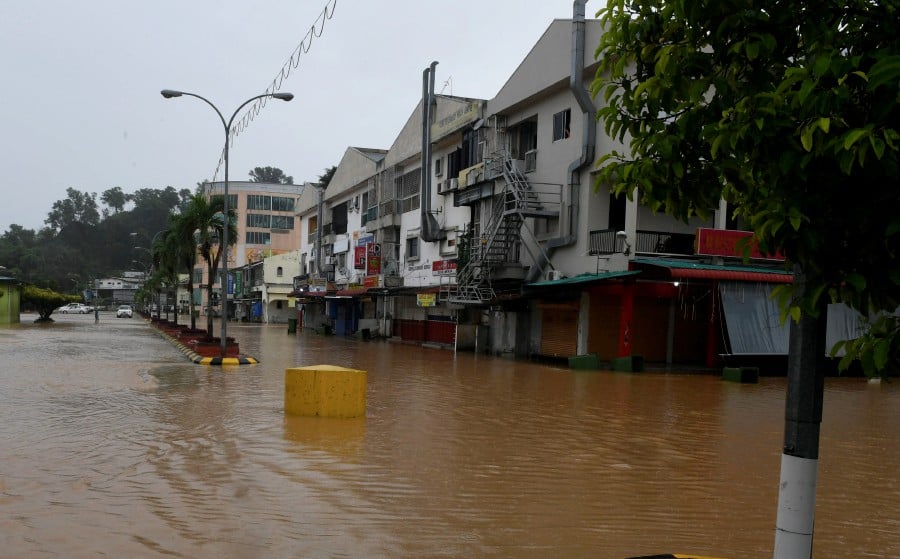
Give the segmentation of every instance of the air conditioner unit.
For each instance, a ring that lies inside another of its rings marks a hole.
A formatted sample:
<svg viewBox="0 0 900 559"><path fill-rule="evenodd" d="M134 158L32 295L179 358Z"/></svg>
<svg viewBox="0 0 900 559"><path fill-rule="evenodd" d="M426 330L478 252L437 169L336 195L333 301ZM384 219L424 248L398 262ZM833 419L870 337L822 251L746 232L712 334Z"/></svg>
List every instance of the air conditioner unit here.
<svg viewBox="0 0 900 559"><path fill-rule="evenodd" d="M525 159L524 168L525 172L531 172L536 170L537 150L533 149L534 150L528 150L525 154Z"/></svg>
<svg viewBox="0 0 900 559"><path fill-rule="evenodd" d="M448 190L455 190L459 187L459 183L458 178L451 178Z"/></svg>
<svg viewBox="0 0 900 559"><path fill-rule="evenodd" d="M562 279L565 277L562 271L558 270L549 270L547 273L547 281L554 281Z"/></svg>

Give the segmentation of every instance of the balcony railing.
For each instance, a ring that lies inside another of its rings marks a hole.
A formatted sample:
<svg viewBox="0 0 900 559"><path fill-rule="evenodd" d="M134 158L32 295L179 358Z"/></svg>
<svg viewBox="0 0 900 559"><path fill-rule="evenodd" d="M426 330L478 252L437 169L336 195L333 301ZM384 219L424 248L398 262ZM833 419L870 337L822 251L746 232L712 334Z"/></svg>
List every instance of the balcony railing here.
<svg viewBox="0 0 900 559"><path fill-rule="evenodd" d="M655 231L637 230L635 244L632 249L635 253L656 254L694 255L694 241L695 235L691 234ZM597 255L613 254L623 252L625 247L624 240L616 235L617 231L613 229L607 229L590 232L590 255Z"/></svg>

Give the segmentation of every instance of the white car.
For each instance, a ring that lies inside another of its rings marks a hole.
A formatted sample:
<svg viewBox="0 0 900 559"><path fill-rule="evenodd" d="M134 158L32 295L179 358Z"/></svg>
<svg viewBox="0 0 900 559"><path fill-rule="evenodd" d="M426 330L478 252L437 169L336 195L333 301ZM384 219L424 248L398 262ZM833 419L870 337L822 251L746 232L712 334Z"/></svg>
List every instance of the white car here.
<svg viewBox="0 0 900 559"><path fill-rule="evenodd" d="M133 311L130 305L121 305L117 308L116 315L117 318L133 318Z"/></svg>
<svg viewBox="0 0 900 559"><path fill-rule="evenodd" d="M64 306L57 308L56 311L65 314L73 313L82 314L86 314L91 313L93 309L81 303L71 303Z"/></svg>

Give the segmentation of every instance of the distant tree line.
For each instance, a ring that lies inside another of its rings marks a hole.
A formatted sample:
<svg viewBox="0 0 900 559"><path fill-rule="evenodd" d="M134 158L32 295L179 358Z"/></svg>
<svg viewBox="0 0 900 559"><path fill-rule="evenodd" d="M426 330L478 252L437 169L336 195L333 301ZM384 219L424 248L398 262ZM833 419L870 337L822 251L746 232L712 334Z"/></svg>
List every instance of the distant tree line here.
<svg viewBox="0 0 900 559"><path fill-rule="evenodd" d="M41 228L38 232L13 223L0 237L0 266L5 267L4 274L20 280L27 284L65 294L79 295L97 278L123 275L124 271L146 271L151 267L154 237L171 227L170 216L183 214L188 210L205 182L200 182L194 191L168 186L164 188L141 188L130 194L124 192L121 187L114 187L97 194L68 187L65 199L54 201ZM275 167L256 167L248 173L252 181L292 184L294 180Z"/></svg>

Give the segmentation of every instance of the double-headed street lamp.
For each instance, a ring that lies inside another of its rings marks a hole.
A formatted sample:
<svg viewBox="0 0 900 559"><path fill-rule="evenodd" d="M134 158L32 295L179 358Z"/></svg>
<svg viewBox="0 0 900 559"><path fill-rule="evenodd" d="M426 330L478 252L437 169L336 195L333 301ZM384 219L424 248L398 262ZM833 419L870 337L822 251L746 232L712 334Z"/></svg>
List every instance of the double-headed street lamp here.
<svg viewBox="0 0 900 559"><path fill-rule="evenodd" d="M218 108L207 99L197 94L169 89L163 89L160 94L167 99L183 96L191 96L199 99L213 108L223 124L225 133L225 139L223 156L224 164L224 192L222 254L222 313L221 336L221 357L226 358L227 338L227 313L228 277L228 231L230 222L229 217L228 197L229 177L229 148L232 124L239 111L248 104L258 99L267 98L273 98L285 101L293 100L294 95L290 93L267 93L252 97L239 105L227 122ZM211 283L214 278L210 278Z"/></svg>

